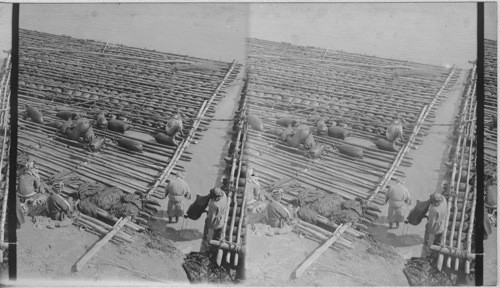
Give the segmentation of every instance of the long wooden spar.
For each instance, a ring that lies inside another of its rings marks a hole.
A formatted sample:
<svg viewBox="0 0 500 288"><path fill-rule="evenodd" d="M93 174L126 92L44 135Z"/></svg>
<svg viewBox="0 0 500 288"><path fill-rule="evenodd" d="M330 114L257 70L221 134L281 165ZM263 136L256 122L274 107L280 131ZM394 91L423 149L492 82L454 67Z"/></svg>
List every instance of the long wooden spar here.
<svg viewBox="0 0 500 288"><path fill-rule="evenodd" d="M423 108L418 120L411 135L409 140L403 148L401 148L393 163L391 167L383 178L381 182L376 188L373 193L368 199L368 202L371 202L376 197L380 190L384 189L390 180L393 176L399 165L403 159L410 149L417 136L419 131L428 115L430 111L436 102L441 93L444 91L447 84L453 75L456 68L454 65L445 81L435 96L431 103Z"/></svg>
<svg viewBox="0 0 500 288"><path fill-rule="evenodd" d="M9 169L7 169L6 176L5 188L3 196L1 215L0 222L0 243L4 245L5 233L5 228L7 213L6 215L7 208L9 189L8 191L9 183ZM3 167L4 157L6 149L6 143L8 126L9 111L7 110L2 112L3 114L1 118L1 128L3 128L3 132L2 149L0 157L0 169ZM7 91L9 90L8 86L10 82L10 72L7 72L7 77L4 77L4 82L0 84L0 93L3 87L2 100L2 107L8 107L10 102L10 95L7 95ZM10 53L6 61L6 70L8 71L10 63ZM0 263L3 263L3 254L4 250L0 248Z"/></svg>
<svg viewBox="0 0 500 288"><path fill-rule="evenodd" d="M199 124L200 124L203 117L213 101L218 94L222 87L225 83L234 69L237 61L233 61L230 67L226 73L223 79L218 86L211 96L209 100L204 101L197 115L194 123L189 134L182 142L178 147L174 155L151 189L147 192L147 197L151 196L161 184L165 183L166 180L172 171L183 152L187 147L190 143L192 138L193 138Z"/></svg>

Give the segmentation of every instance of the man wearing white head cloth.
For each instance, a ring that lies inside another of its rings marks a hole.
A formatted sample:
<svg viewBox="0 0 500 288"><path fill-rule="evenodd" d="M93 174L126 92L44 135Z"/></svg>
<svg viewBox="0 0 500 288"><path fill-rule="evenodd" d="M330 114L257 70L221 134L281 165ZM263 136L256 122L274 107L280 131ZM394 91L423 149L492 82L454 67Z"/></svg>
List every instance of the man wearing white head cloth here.
<svg viewBox="0 0 500 288"><path fill-rule="evenodd" d="M210 201L208 205L208 209L207 216L205 222L204 230L200 252L210 251L210 241L220 235L224 224L224 219L227 208L227 202L228 200L225 192L219 188L214 188L210 190Z"/></svg>
<svg viewBox="0 0 500 288"><path fill-rule="evenodd" d="M405 215L405 205L411 205L411 198L407 188L403 186L405 180L401 179L397 179L397 184L390 186L386 194L385 204L389 203L388 218L390 229L393 229L393 223L397 224L396 225L395 229L399 228L399 223L404 221Z"/></svg>

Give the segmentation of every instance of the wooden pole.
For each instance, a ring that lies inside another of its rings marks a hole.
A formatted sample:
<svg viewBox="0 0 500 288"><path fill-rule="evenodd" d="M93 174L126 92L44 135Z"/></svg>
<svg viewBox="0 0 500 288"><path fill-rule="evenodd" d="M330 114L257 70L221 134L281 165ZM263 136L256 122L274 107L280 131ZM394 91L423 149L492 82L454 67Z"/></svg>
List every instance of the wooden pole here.
<svg viewBox="0 0 500 288"><path fill-rule="evenodd" d="M441 254L456 258L457 260L460 259L464 259L470 261L475 260L476 256L476 254L465 251L467 250L462 250L452 247L447 246L431 245L430 250L437 252Z"/></svg>
<svg viewBox="0 0 500 288"><path fill-rule="evenodd" d="M333 234L333 236L327 240L324 244L314 251L312 255L307 258L291 275L291 279L295 279L300 278L302 274L306 271L307 268L311 265L320 257L322 253L328 249L342 234L343 232L351 226L351 222L346 224L341 224Z"/></svg>
<svg viewBox="0 0 500 288"><path fill-rule="evenodd" d="M0 225L0 243L3 243L5 238L5 229L7 205L8 200L8 196L9 178L11 177L6 177L5 183L5 187L3 199L2 206ZM0 248L0 263L3 263L3 254L4 250ZM7 175L9 175L9 169L7 169Z"/></svg>
<svg viewBox="0 0 500 288"><path fill-rule="evenodd" d="M130 219L130 216L127 216L127 217L117 222L114 227L113 230L108 233L105 237L100 240L81 258L78 261L72 268L72 272L77 272L81 270L86 263L119 231Z"/></svg>
<svg viewBox="0 0 500 288"><path fill-rule="evenodd" d="M191 61L181 60L162 60L147 58L128 56L116 55L108 54L104 54L96 52L79 51L73 50L68 50L51 48L31 47L23 47L25 48L23 49L44 51L53 52L70 53L82 55L83 54L88 55L92 55L104 57L108 57L121 59L125 59L145 61L149 61L159 63L168 63L166 64L180 63L191 64L192 62Z"/></svg>
<svg viewBox="0 0 500 288"><path fill-rule="evenodd" d="M462 143L463 132L464 124L461 124L459 130L459 136L457 141L457 145L453 159L454 163L453 162L452 173L450 183L454 184L455 180L455 175L456 173L458 153L460 149L460 143ZM445 218L446 219L445 224L444 231L441 240L441 246L444 246L446 242L448 227L451 208L451 201L448 201L447 211ZM463 108L464 112L462 114L461 120L464 120L465 114L465 110L468 106L473 96L470 92L471 92L472 86L469 86L469 92L468 90L467 95L466 101ZM438 270L441 271L444 259L444 254L439 254L436 265ZM475 67L474 65L473 71L475 71ZM462 145L465 145L466 140ZM459 184L460 179L457 179ZM464 202L464 208L466 205Z"/></svg>
<svg viewBox="0 0 500 288"><path fill-rule="evenodd" d="M459 166L457 183L455 187L450 187L455 190L454 203L454 212L449 241L450 244L452 244L455 231L458 212L457 208L460 183L460 180L462 176L462 166L464 159L465 149L467 145L467 141L472 132L472 123L464 124L464 126L468 125L468 129L465 129L467 133L466 137L464 137L461 149L461 154ZM469 157L468 162L467 175L466 173L467 180L466 185L468 186L469 181L470 161L471 160ZM471 100L469 110L469 115L473 115L472 112L474 105L472 98ZM459 239L461 239L462 233L461 229L463 225L459 225L457 233ZM451 263L452 257L448 257L446 263L447 267L451 269ZM465 217L467 205L463 205L462 217ZM458 258L455 264L455 269L458 270ZM457 249L461 246L460 240L457 242ZM466 197L464 199L464 204L468 201ZM466 196L468 192L466 189ZM468 149L471 151L473 149ZM472 148L472 145L469 147ZM455 179L451 179L452 181ZM463 224L463 222L460 223Z"/></svg>
<svg viewBox="0 0 500 288"><path fill-rule="evenodd" d="M469 145L468 169L467 172L467 179L469 179L471 173L472 149L472 145ZM461 214L461 218L459 227L459 231L462 231L464 226L465 218L466 213L465 212L466 206L465 204L463 210ZM468 180L467 180L464 198L464 204L466 200L467 201L469 194L470 185ZM457 248L460 249L462 248L462 244L461 242L463 233L460 233L458 238L457 241ZM455 264L455 270L458 270L459 266L459 261L460 260L456 259ZM475 115L477 107L477 102L473 102L476 104L474 110L473 114L469 116L471 116ZM469 135L473 134L469 131ZM471 127L473 126L472 122L471 124L470 123Z"/></svg>
<svg viewBox="0 0 500 288"><path fill-rule="evenodd" d="M153 186L146 195L150 196L156 191L157 187L165 182L179 158L182 153L188 145L190 140L193 136L193 134L197 127L200 121L196 121L193 125L192 129L188 135L178 147L174 155L170 160L169 164L165 168ZM196 117L203 115L204 109L207 105L207 101L204 101Z"/></svg>

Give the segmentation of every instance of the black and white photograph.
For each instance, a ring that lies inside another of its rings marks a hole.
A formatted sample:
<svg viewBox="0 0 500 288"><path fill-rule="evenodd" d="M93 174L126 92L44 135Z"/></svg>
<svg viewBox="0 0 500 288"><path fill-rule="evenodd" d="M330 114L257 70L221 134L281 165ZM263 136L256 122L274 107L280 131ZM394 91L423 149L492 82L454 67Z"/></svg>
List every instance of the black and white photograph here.
<svg viewBox="0 0 500 288"><path fill-rule="evenodd" d="M8 228L9 223L7 215L9 172L10 131L10 87L12 60L11 55L12 8L12 4L8 4L0 3L0 143L1 147L0 162L0 197L1 201L0 212L1 213L0 224L0 283L9 279L9 266L8 243L10 243ZM22 217L22 213L18 214Z"/></svg>
<svg viewBox="0 0 500 288"><path fill-rule="evenodd" d="M19 4L18 47L11 45L12 4L0 4L0 69L1 217L2 279L9 279L9 245L16 245L15 277L10 279L19 285L110 286L189 286L193 285L252 286L494 286L498 285L497 220L497 80L497 3L455 2L386 2L256 3L140 3ZM10 108L17 112L17 154L9 158ZM10 105L11 70L17 78L16 106ZM15 225L17 243L9 244L8 225ZM7 197L15 197L17 206L7 205ZM9 191L9 181L16 181L16 191ZM16 171L16 178L8 177L10 169ZM12 69L12 50L16 58Z"/></svg>
<svg viewBox="0 0 500 288"><path fill-rule="evenodd" d="M256 201L251 204L257 212L246 215L253 231L248 240L247 275L251 282L259 285L340 286L423 286L474 285L475 233L474 216L476 207L475 160L476 71L477 43L477 3L386 3L284 4L251 4L247 55L248 77L245 98L251 128L246 131L245 147L252 167L258 176L261 194L270 193L271 201ZM490 96L485 116L486 126L485 161L492 165L485 166L487 194L484 211L488 253L483 258L492 265L484 265L484 283L496 284L496 116L496 42L488 40L485 60ZM266 216L268 223L258 220ZM496 39L495 27L491 35Z"/></svg>
<svg viewBox="0 0 500 288"><path fill-rule="evenodd" d="M242 66L245 60L247 6L235 4L43 4L37 5L21 4L19 17L18 168L19 187L17 194L28 219L18 232L17 280L35 283L41 279L50 280L113 283L170 283L174 285L191 282L220 281L227 284L235 280L234 271L210 264L208 253L212 248L211 241L219 241L214 233L227 216L227 187L221 181L227 177L225 157L229 156L233 120L244 76Z"/></svg>

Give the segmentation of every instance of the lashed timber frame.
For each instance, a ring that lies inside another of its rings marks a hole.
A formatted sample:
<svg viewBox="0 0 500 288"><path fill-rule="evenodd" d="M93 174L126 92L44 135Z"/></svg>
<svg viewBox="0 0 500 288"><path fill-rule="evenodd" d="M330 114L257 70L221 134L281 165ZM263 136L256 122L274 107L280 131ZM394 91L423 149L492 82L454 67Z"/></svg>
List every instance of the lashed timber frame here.
<svg viewBox="0 0 500 288"><path fill-rule="evenodd" d="M398 168L411 165L412 159L407 153L412 145L420 145L435 116L436 109L457 79L461 70L455 67L448 69L441 67L322 49L249 38L249 67L247 97L249 113L258 116L264 121L265 133L249 129L248 133L249 161L261 175L260 179L264 187L286 176L290 177L307 166L308 170L299 177L300 184L327 192L334 192L347 199L364 198L379 204L384 204L384 186L394 176L405 176ZM329 126L346 124L354 133L353 137L342 140L314 134L315 141L335 147L345 143L362 148L364 152L364 159L354 159L331 150L319 161L310 160L302 149L289 147L268 131L277 128L285 129L275 123L280 117L296 119L314 128L316 119L327 116L331 121ZM398 152L390 152L377 149L370 141L377 138L383 138L386 129L398 116L405 121L404 130L405 140L413 139L411 143L405 143ZM423 110L427 105L429 110Z"/></svg>
<svg viewBox="0 0 500 288"><path fill-rule="evenodd" d="M9 153L10 141L9 137L10 121L10 98L11 56L9 52L0 67L0 134L1 138L0 141L1 146L0 165L1 174L0 175L1 202L0 211L0 245L9 247L6 243L8 239L8 235L6 235L7 229L7 208L9 189L8 191L9 183ZM3 263L4 259L4 251L3 247L0 251L0 263Z"/></svg>
<svg viewBox="0 0 500 288"><path fill-rule="evenodd" d="M446 198L448 206L444 231L439 246L431 246L431 249L438 252L437 267L441 270L444 265L449 268L458 271L463 271L468 274L471 272L471 262L474 258L474 239L472 236L474 233L474 218L476 209L482 209L482 207L476 207L476 197L477 199L475 166L476 160L475 117L477 109L476 92L476 76L477 78L476 65L469 72L469 77L468 81L462 102L459 121L456 127L458 136L450 155L450 161L452 165L448 180L450 184L448 190L443 193Z"/></svg>
<svg viewBox="0 0 500 288"><path fill-rule="evenodd" d="M57 134L55 128L37 124L29 119L19 118L19 150L35 156L40 168L40 175L46 179L62 171L75 171L81 179L118 187L127 193L139 192L162 198L164 186L170 173L185 170L181 163L192 159L192 153L187 150L189 145L202 137L214 115L216 105L225 95L227 87L237 75L241 65L235 62L228 63L101 42L20 29L19 94L19 114L24 114L26 104L35 107L42 112L45 122L60 121L55 115L59 111L74 111L92 120L98 112L106 112L108 116L112 115L125 120L134 127L131 131L122 134L108 130L93 129L96 135L107 138L107 146L100 152L91 152L83 145ZM164 127L165 123L179 109L187 118L184 124L186 139L178 136L178 148L157 143L153 136ZM144 148L143 153L131 152L113 142L121 136L141 142Z"/></svg>

